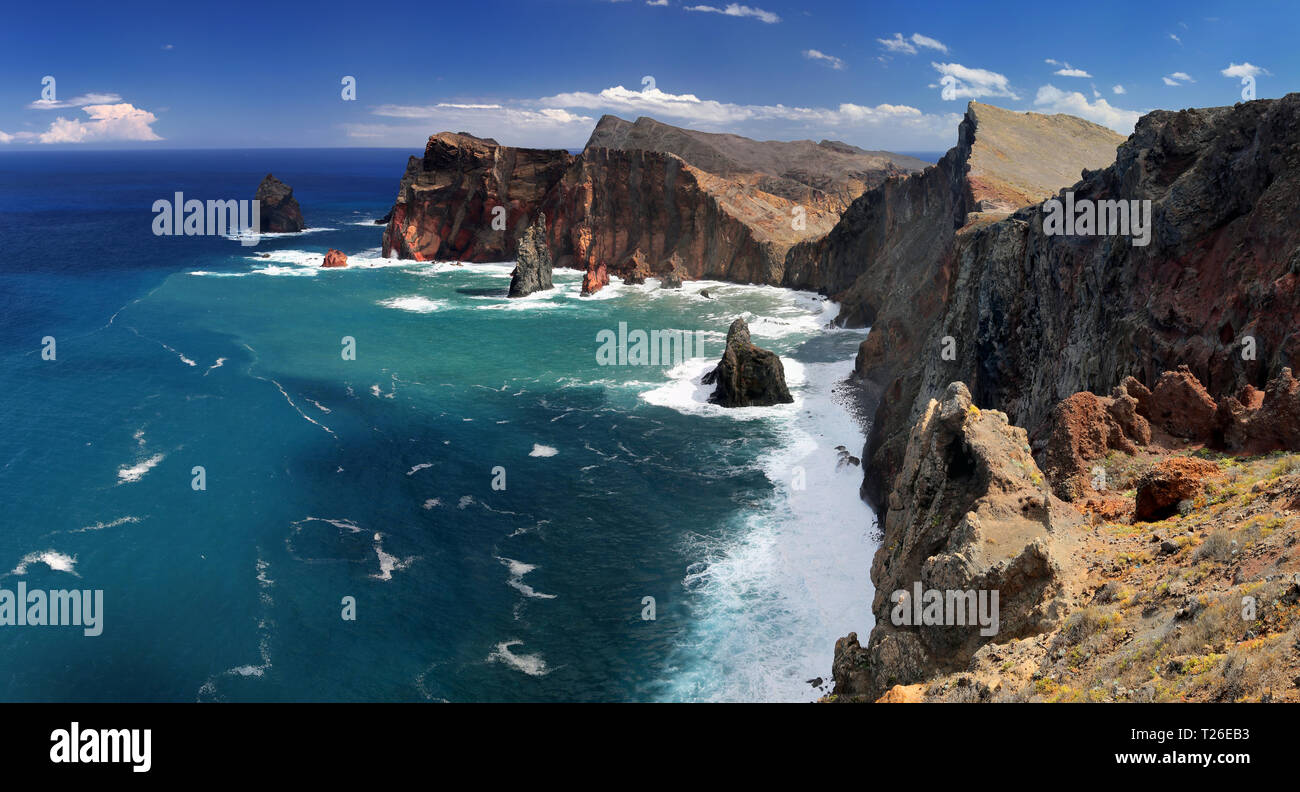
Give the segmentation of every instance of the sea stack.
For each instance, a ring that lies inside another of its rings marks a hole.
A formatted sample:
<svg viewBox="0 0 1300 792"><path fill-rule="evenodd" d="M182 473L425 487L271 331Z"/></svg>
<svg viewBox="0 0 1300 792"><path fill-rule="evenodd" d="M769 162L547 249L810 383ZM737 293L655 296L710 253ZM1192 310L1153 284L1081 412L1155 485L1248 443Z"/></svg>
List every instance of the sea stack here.
<svg viewBox="0 0 1300 792"><path fill-rule="evenodd" d="M331 248L325 256L322 265L323 268L344 268L348 266L348 261L347 256L340 251L336 249Z"/></svg>
<svg viewBox="0 0 1300 792"><path fill-rule="evenodd" d="M752 343L747 324L743 318L738 318L730 326L722 359L716 368L703 377L702 384L717 384L709 401L724 407L766 406L794 402L785 383L783 366L779 356Z"/></svg>
<svg viewBox="0 0 1300 792"><path fill-rule="evenodd" d="M305 226L299 205L293 196L293 189L276 178L269 172L257 189L255 200L259 201L260 211L260 230L264 232L280 233L301 232Z"/></svg>
<svg viewBox="0 0 1300 792"><path fill-rule="evenodd" d="M552 261L546 239L546 215L540 214L526 229L516 245L516 266L512 274L508 297L523 297L536 292L553 288L552 273Z"/></svg>

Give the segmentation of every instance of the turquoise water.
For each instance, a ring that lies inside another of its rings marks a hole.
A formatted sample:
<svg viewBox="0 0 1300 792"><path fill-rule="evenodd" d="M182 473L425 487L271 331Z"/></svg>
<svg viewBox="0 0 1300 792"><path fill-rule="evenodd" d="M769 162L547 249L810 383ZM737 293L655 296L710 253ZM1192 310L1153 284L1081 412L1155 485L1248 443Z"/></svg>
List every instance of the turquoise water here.
<svg viewBox="0 0 1300 792"><path fill-rule="evenodd" d="M807 700L819 693L805 680L828 676L835 637L869 628L872 513L857 499L860 469L837 466L836 445L859 452L863 434L833 391L849 373L861 332L826 328L837 307L815 295L762 287L692 282L680 291L616 283L593 298L579 298L579 273L558 270L555 290L512 302L505 297L511 265L396 262L380 259L378 217L395 187L404 153L334 152L288 159L275 173L295 187L311 230L243 247L230 239L150 238L148 204L173 190L172 170L153 160L101 167L103 203L83 205L54 254L42 229L74 208L49 187L52 172L85 181L86 162L5 165L5 225L23 257L0 272L7 293L0 484L8 518L0 547L1 586L104 589L104 633L92 639L69 627L0 628L0 698L25 700ZM785 357L796 404L736 412L707 405L695 380L716 362L728 323L747 316L756 341ZM600 366L596 336L625 322L629 328L703 331L704 357L674 366ZM227 151L185 187L195 197L240 197L219 190L272 169L244 153ZM320 256L332 246L351 256L347 270L319 270ZM57 339L57 360L43 360L38 347L46 334ZM356 620L342 619L343 597L355 597ZM195 466L205 469L206 490L192 488ZM655 619L643 619L646 596L655 598ZM355 359L344 359L345 338L354 341Z"/></svg>

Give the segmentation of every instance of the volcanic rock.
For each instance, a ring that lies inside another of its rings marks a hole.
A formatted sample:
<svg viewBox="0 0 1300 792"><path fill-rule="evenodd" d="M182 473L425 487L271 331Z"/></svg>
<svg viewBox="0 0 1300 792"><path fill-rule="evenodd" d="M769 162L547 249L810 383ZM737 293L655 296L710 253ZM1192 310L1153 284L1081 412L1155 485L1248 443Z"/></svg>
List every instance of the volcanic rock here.
<svg viewBox="0 0 1300 792"><path fill-rule="evenodd" d="M588 296L597 292L609 284L609 276L606 264L594 261L589 264L582 280L581 295Z"/></svg>
<svg viewBox="0 0 1300 792"><path fill-rule="evenodd" d="M508 297L522 297L535 292L553 288L551 256L545 240L546 216L540 213L536 220L527 227L516 246L516 266L513 270Z"/></svg>
<svg viewBox="0 0 1300 792"><path fill-rule="evenodd" d="M305 226L303 217L298 203L294 197L292 188L275 178L272 174L268 173L256 191L255 198L259 203L259 216L260 230L264 232L279 233L298 232L303 230Z"/></svg>
<svg viewBox="0 0 1300 792"><path fill-rule="evenodd" d="M410 157L383 235L382 255L414 260L507 261L515 255L518 241L539 209L543 196L555 185L574 159L563 150L528 149L502 146L494 140L461 133L442 132L429 138L422 158Z"/></svg>
<svg viewBox="0 0 1300 792"><path fill-rule="evenodd" d="M851 635L837 642L833 670L836 694L871 702L895 685L912 685L938 674L964 669L977 649L990 641L1002 643L1048 631L1065 615L1069 593L1060 564L1070 553L1055 548L1085 528L1075 510L1051 496L1029 451L1025 430L1009 424L1005 413L975 408L965 385L956 381L948 387L941 402L932 400L910 434L904 463L889 497L881 544L872 563L875 625L865 648ZM924 591L999 591L999 622L996 635L981 635L980 625L898 625L891 616L900 601L909 603L918 582Z"/></svg>
<svg viewBox="0 0 1300 792"><path fill-rule="evenodd" d="M1136 486L1135 519L1143 521L1159 521L1174 514L1180 501L1196 499L1204 490L1205 478L1219 472L1219 467L1210 461L1189 457L1171 457L1163 460L1139 479Z"/></svg>
<svg viewBox="0 0 1300 792"><path fill-rule="evenodd" d="M321 266L324 268L341 268L349 266L347 256L340 251L331 248L325 256Z"/></svg>
<svg viewBox="0 0 1300 792"><path fill-rule="evenodd" d="M927 403L955 378L967 382L977 402L1005 410L1013 422L1037 431L1059 400L1079 391L1106 393L1129 377L1156 385L1149 396L1125 386L1155 428L1210 440L1221 430L1216 401L1273 380L1300 355L1300 206L1294 199L1300 187L1300 94L1224 107L1151 112L1139 120L1133 135L1119 146L1111 166L1085 172L1068 190L1075 199L1151 201L1148 245L1130 235L1050 236L1043 229L1044 208L1030 205L997 222L979 222L962 228L948 245L921 245L927 236L916 223L929 198L964 211L965 204L926 187L937 169L869 191L848 211L812 268L856 264L864 279L863 301L872 330L858 352L857 371L869 397L878 398L866 454L864 492L879 502L902 465L908 431ZM962 163L961 148L990 142L981 132L982 106L973 104L951 164ZM1061 156L1072 149L1067 139L1044 155ZM956 357L941 355L946 337L955 343ZM901 258L894 249L909 241L914 255ZM1192 387L1180 365L1200 382L1205 394ZM1158 380L1174 368L1162 391Z"/></svg>
<svg viewBox="0 0 1300 792"><path fill-rule="evenodd" d="M1095 493L1089 462L1105 458L1110 451L1132 454L1150 442L1151 435L1148 421L1136 412L1137 402L1122 386L1117 386L1109 399L1087 392L1077 393L1060 402L1053 410L1040 432L1046 438L1035 442L1039 452L1036 457L1052 485L1053 492L1063 500L1070 501Z"/></svg>
<svg viewBox="0 0 1300 792"><path fill-rule="evenodd" d="M730 325L723 356L718 366L702 378L702 384L717 384L708 401L726 407L766 406L794 402L785 383L784 369L779 356L752 343L747 324L743 318L738 318Z"/></svg>

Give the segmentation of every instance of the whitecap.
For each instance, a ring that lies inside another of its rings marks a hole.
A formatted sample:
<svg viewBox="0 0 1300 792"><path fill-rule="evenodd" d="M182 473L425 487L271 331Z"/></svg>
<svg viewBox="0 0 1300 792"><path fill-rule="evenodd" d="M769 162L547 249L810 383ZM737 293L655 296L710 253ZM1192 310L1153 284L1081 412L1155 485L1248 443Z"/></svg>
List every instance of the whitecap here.
<svg viewBox="0 0 1300 792"><path fill-rule="evenodd" d="M143 478L146 474L165 459L165 454L158 453L133 465L120 467L118 471L119 484L136 482Z"/></svg>

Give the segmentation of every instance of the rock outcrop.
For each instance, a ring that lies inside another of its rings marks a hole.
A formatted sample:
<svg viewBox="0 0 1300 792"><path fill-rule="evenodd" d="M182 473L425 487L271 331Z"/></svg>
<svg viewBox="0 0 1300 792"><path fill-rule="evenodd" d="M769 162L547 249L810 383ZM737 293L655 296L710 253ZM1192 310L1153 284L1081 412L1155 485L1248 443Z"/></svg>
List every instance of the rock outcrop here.
<svg viewBox="0 0 1300 792"><path fill-rule="evenodd" d="M715 384L715 389L710 397L710 402L729 408L773 405L793 402L785 381L783 364L777 354L753 345L747 324L743 318L737 318L730 326L723 355L717 367L702 377L701 384Z"/></svg>
<svg viewBox="0 0 1300 792"><path fill-rule="evenodd" d="M536 220L527 227L516 246L516 266L512 274L508 297L522 297L535 292L553 288L551 255L545 241L546 217L540 213Z"/></svg>
<svg viewBox="0 0 1300 792"><path fill-rule="evenodd" d="M306 226L298 203L294 197L292 188L275 178L272 174L268 173L259 186L254 197L259 203L259 222L261 232L281 233L300 232Z"/></svg>
<svg viewBox="0 0 1300 792"><path fill-rule="evenodd" d="M1184 457L1174 457L1162 461L1138 480L1136 488L1135 519L1142 521L1159 521L1171 516L1177 511L1180 503L1191 500L1203 493L1206 478L1220 473L1218 466L1206 460Z"/></svg>
<svg viewBox="0 0 1300 792"><path fill-rule="evenodd" d="M870 571L876 594L872 607L876 624L864 648L853 634L837 641L833 671L837 698L873 701L895 685L910 685L965 667L980 646L1035 635L1054 628L1068 611L1069 580L1062 568L1084 523L1077 513L1051 495L1031 455L1025 430L1011 425L1003 413L975 408L965 384L954 382L939 401L931 400L909 436L904 463L889 497L881 544ZM986 630L962 599L961 622L916 624L908 615L921 604L914 601L917 591L934 592L951 607L949 592L997 593L996 623Z"/></svg>
<svg viewBox="0 0 1300 792"><path fill-rule="evenodd" d="M347 256L340 251L336 249L331 248L323 258L322 268L343 268L348 266L348 261Z"/></svg>
<svg viewBox="0 0 1300 792"><path fill-rule="evenodd" d="M1043 436L1035 440L1036 456L1056 495L1067 502L1096 493L1090 463L1104 458L1113 451L1133 454L1152 439L1148 420L1137 413L1138 402L1122 385L1117 387L1109 398L1086 392L1077 393L1059 403L1053 410L1041 430Z"/></svg>

